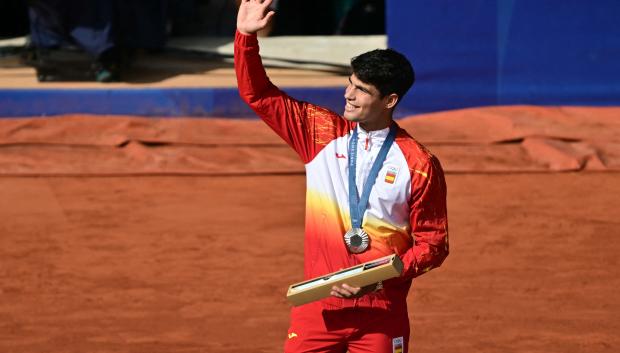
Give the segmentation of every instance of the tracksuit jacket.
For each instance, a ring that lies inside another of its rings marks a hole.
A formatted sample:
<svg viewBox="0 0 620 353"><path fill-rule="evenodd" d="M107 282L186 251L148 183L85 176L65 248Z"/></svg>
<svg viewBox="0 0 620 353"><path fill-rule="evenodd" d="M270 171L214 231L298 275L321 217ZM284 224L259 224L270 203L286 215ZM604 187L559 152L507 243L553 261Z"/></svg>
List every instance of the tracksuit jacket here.
<svg viewBox="0 0 620 353"><path fill-rule="evenodd" d="M445 179L439 160L400 127L372 189L362 225L370 237L370 248L361 254L351 254L342 237L351 226L348 193L348 143L354 129L358 129L357 184L360 194L371 166L388 133L388 129L366 132L357 124L346 120L337 114L318 106L291 98L270 82L262 64L256 35L245 35L237 32L235 39L235 66L240 96L283 140L295 150L305 165L307 181L304 252L304 278L309 279L395 253L399 255L405 265L401 277L383 282L384 289L356 299L343 299L332 297L321 300L324 308L368 307L389 309L394 306L406 307L406 297L413 278L441 265L448 254L448 236Z"/></svg>

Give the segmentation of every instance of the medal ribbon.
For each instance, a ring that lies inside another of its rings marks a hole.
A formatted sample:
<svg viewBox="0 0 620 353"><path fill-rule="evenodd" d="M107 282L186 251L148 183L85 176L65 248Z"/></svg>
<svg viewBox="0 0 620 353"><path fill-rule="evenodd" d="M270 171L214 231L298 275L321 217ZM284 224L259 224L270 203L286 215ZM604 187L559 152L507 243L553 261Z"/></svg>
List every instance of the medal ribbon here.
<svg viewBox="0 0 620 353"><path fill-rule="evenodd" d="M349 142L349 148L348 152L349 156L349 202L352 228L361 228L363 216L367 207L371 190L375 183L376 179L391 146L395 139L397 128L395 123L392 123L388 134L373 164L366 181L360 198L358 198L358 189L356 183L356 170L357 148L358 139L357 126L353 131L352 136Z"/></svg>

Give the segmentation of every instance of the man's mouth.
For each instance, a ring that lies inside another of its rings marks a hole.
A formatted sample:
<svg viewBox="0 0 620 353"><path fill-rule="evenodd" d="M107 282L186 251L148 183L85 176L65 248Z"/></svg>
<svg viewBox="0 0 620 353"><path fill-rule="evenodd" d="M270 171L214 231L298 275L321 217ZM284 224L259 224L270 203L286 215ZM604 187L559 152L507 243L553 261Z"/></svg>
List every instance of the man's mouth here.
<svg viewBox="0 0 620 353"><path fill-rule="evenodd" d="M345 111L352 111L356 109L357 107L348 102L346 102L345 107Z"/></svg>

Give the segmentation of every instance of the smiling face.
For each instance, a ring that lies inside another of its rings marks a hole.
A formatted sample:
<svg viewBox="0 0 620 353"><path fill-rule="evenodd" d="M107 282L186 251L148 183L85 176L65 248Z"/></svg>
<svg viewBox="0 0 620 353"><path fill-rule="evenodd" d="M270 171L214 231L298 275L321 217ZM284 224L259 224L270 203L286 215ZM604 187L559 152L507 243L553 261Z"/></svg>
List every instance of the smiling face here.
<svg viewBox="0 0 620 353"><path fill-rule="evenodd" d="M366 131L379 130L388 127L392 120L392 111L398 99L397 94L391 94L381 97L381 94L375 86L363 82L357 78L353 73L349 78L349 84L346 89L344 95L345 101L344 114L344 118L350 121L359 123Z"/></svg>

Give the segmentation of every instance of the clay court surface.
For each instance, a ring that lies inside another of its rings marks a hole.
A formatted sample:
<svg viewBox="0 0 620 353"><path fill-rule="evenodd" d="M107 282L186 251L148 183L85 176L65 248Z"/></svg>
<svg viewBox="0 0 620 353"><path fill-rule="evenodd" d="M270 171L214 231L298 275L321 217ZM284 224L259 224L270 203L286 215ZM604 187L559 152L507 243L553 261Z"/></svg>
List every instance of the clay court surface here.
<svg viewBox="0 0 620 353"><path fill-rule="evenodd" d="M279 352L286 337L289 306L284 298L288 285L301 280L305 181L302 162L257 120L173 119L71 116L28 119L0 119L0 352ZM451 253L443 266L415 280L409 297L413 352L616 352L620 343L620 275L618 256L620 252L620 124L618 108L570 108L502 107L439 113L400 120L401 125L438 155L447 173Z"/></svg>

